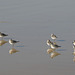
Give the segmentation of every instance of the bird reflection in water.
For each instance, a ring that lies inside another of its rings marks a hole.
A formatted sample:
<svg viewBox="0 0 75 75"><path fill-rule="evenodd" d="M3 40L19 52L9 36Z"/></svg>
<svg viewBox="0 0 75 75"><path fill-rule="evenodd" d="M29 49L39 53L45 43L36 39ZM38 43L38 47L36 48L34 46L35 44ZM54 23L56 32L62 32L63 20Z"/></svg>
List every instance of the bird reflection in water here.
<svg viewBox="0 0 75 75"><path fill-rule="evenodd" d="M53 52L52 52L50 56L52 59L57 56L60 55L61 55L61 54L55 51Z"/></svg>
<svg viewBox="0 0 75 75"><path fill-rule="evenodd" d="M75 50L72 54L75 56Z"/></svg>
<svg viewBox="0 0 75 75"><path fill-rule="evenodd" d="M73 60L74 63L75 61L75 49L74 47L74 52L72 54L74 55Z"/></svg>
<svg viewBox="0 0 75 75"><path fill-rule="evenodd" d="M0 41L0 46L1 46L8 42L9 41L1 40Z"/></svg>
<svg viewBox="0 0 75 75"><path fill-rule="evenodd" d="M50 48L48 49L47 50L48 55L49 54L53 52L55 50L51 48Z"/></svg>
<svg viewBox="0 0 75 75"><path fill-rule="evenodd" d="M74 63L75 61L75 40L71 43L73 43L73 51L74 49L73 53L72 53L74 57L73 58Z"/></svg>
<svg viewBox="0 0 75 75"><path fill-rule="evenodd" d="M13 48L10 50L9 49L9 54L13 54L14 53L19 52L19 51Z"/></svg>
<svg viewBox="0 0 75 75"><path fill-rule="evenodd" d="M73 62L75 62L75 55L73 58Z"/></svg>

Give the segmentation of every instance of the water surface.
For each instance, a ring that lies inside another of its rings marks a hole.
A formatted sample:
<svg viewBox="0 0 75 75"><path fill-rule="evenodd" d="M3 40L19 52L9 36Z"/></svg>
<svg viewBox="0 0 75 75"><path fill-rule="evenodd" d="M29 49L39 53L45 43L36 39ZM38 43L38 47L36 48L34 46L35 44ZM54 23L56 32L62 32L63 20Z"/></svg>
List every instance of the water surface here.
<svg viewBox="0 0 75 75"><path fill-rule="evenodd" d="M16 53L11 55L8 53L11 48L11 44L10 46L8 43L0 47L0 74L3 75L26 75L56 75L74 75L75 71L75 64L73 61L73 56L72 54L73 50L72 46L72 42L75 38L75 1L73 0L20 0L22 1L16 0L0 0L0 31L8 34L10 36L6 37L5 37L8 42L8 38L10 38L21 41L17 44L15 46L16 49L20 51L21 52ZM64 41L56 41L58 44L62 46L60 49L64 51L57 50L61 55L56 57L53 59L50 58L50 54L49 56L46 51L49 47L46 45L46 41L47 39L51 39L50 36L51 33L57 34L58 38L57 40L66 40ZM19 47L19 46L23 46L24 47Z"/></svg>

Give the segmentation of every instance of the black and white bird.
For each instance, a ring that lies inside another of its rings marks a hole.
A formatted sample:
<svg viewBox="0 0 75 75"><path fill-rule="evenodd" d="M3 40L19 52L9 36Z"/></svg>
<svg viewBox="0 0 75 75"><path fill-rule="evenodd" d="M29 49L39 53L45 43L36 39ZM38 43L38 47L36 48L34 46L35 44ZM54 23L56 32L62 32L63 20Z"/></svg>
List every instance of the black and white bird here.
<svg viewBox="0 0 75 75"><path fill-rule="evenodd" d="M73 43L74 46L75 44L75 40L71 43Z"/></svg>
<svg viewBox="0 0 75 75"><path fill-rule="evenodd" d="M48 42L46 42L49 47L51 43L54 43L49 40L46 41Z"/></svg>
<svg viewBox="0 0 75 75"><path fill-rule="evenodd" d="M73 45L73 49L75 50L75 45Z"/></svg>
<svg viewBox="0 0 75 75"><path fill-rule="evenodd" d="M8 35L0 32L0 36L2 39L3 41L3 37L8 36Z"/></svg>
<svg viewBox="0 0 75 75"><path fill-rule="evenodd" d="M15 46L13 45L19 42L19 41L14 40L10 39L9 38L9 42L12 46L13 47Z"/></svg>
<svg viewBox="0 0 75 75"><path fill-rule="evenodd" d="M50 47L53 49L58 49L56 48L62 47L58 45L53 43L49 43Z"/></svg>
<svg viewBox="0 0 75 75"><path fill-rule="evenodd" d="M51 34L51 39L56 40L57 38L57 36L53 34Z"/></svg>

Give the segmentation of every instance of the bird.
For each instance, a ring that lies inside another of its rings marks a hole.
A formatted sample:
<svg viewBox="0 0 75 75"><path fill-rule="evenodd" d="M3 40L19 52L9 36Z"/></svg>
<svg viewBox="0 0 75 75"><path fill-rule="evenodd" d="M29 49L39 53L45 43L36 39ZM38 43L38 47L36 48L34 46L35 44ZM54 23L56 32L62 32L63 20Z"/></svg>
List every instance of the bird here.
<svg viewBox="0 0 75 75"><path fill-rule="evenodd" d="M53 43L49 43L50 47L53 49L58 49L56 48L62 47L58 45Z"/></svg>
<svg viewBox="0 0 75 75"><path fill-rule="evenodd" d="M73 49L75 50L75 45L73 45Z"/></svg>
<svg viewBox="0 0 75 75"><path fill-rule="evenodd" d="M49 47L51 42L52 43L54 43L49 40L46 41L48 42L46 42Z"/></svg>
<svg viewBox="0 0 75 75"><path fill-rule="evenodd" d="M2 39L3 41L3 37L8 36L8 34L5 34L0 32L0 36Z"/></svg>
<svg viewBox="0 0 75 75"><path fill-rule="evenodd" d="M71 43L73 43L74 46L75 44L75 40Z"/></svg>
<svg viewBox="0 0 75 75"><path fill-rule="evenodd" d="M62 46L51 44L51 48L54 49L56 49Z"/></svg>
<svg viewBox="0 0 75 75"><path fill-rule="evenodd" d="M51 35L51 39L53 39L55 41L58 37L56 35L52 34Z"/></svg>
<svg viewBox="0 0 75 75"><path fill-rule="evenodd" d="M15 46L13 45L19 42L19 41L14 40L10 39L9 38L9 42L12 46L13 47Z"/></svg>

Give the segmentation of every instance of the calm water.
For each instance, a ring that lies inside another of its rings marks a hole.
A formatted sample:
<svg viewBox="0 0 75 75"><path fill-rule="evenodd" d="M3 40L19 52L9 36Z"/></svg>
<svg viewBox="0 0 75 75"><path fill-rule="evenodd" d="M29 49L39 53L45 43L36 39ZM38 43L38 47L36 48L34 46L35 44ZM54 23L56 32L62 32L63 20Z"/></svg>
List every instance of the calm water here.
<svg viewBox="0 0 75 75"><path fill-rule="evenodd" d="M9 34L9 37L5 37L5 40L7 40L10 38L12 38L16 40L20 40L20 43L16 44L17 47L14 47L21 52L16 53L11 55L8 53L11 48L11 44L10 46L8 43L0 47L0 74L3 75L56 75L74 75L75 71L75 64L73 61L73 56L72 54L73 50L72 46L72 42L75 38L75 1L73 0L0 0L0 31L5 33ZM50 54L49 56L46 51L49 47L46 44L46 40L49 39L50 39L50 35L51 33L55 33L58 37L58 39L56 40L64 40L66 41L56 41L58 44L62 46L61 51L59 49L58 52L62 54L61 55L56 57L53 59L50 58ZM25 46L23 47L18 47L19 46Z"/></svg>

